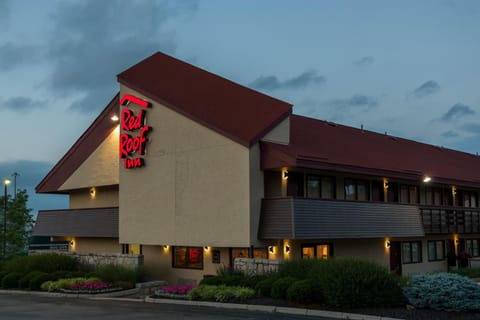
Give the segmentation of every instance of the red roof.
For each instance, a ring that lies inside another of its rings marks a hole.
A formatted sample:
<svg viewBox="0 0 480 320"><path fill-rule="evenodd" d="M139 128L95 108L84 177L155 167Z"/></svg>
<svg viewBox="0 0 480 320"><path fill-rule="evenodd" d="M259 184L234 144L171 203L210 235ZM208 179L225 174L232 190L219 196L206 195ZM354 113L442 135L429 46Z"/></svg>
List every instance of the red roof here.
<svg viewBox="0 0 480 320"><path fill-rule="evenodd" d="M101 113L60 160L36 187L36 193L59 193L58 188L65 183L65 182L96 149L113 130L119 124L111 120L112 115L118 114L119 98L118 92Z"/></svg>
<svg viewBox="0 0 480 320"><path fill-rule="evenodd" d="M296 115L291 115L290 120L290 145L282 145L271 143L262 143L262 169L277 169L283 167L302 167L388 177L413 180L417 180L426 175L430 176L433 182L478 187L480 186L480 157L475 155L405 139L314 119Z"/></svg>
<svg viewBox="0 0 480 320"><path fill-rule="evenodd" d="M249 147L255 143L284 119L291 114L292 105L242 86L231 81L169 56L158 52L118 75L118 81L122 84L225 136L240 144Z"/></svg>

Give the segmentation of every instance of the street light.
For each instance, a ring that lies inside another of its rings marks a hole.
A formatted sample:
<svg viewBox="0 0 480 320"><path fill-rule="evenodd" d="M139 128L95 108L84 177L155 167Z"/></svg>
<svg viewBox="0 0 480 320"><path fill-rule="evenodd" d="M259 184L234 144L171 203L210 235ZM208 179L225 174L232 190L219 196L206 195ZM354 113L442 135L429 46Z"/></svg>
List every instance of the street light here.
<svg viewBox="0 0 480 320"><path fill-rule="evenodd" d="M6 240L7 220L7 187L11 182L11 180L7 178L5 179L4 180L4 210L3 229L3 256L5 259L6 251Z"/></svg>

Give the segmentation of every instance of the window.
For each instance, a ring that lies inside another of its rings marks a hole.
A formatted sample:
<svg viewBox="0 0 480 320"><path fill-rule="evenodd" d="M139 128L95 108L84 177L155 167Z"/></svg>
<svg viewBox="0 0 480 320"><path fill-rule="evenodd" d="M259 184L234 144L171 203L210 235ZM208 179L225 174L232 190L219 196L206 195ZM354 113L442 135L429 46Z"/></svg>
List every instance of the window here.
<svg viewBox="0 0 480 320"><path fill-rule="evenodd" d="M394 203L398 203L398 183L389 182L387 192L387 201L390 202Z"/></svg>
<svg viewBox="0 0 480 320"><path fill-rule="evenodd" d="M404 264L414 263L418 263L422 262L422 258L421 241L413 241L411 242L402 242L402 260Z"/></svg>
<svg viewBox="0 0 480 320"><path fill-rule="evenodd" d="M383 202L384 200L384 190L383 181L372 181L372 201L379 201Z"/></svg>
<svg viewBox="0 0 480 320"><path fill-rule="evenodd" d="M425 196L426 204L429 205L440 206L444 204L444 194L441 188L427 187L425 189Z"/></svg>
<svg viewBox="0 0 480 320"><path fill-rule="evenodd" d="M466 245L466 252L472 257L476 257L480 256L479 247L479 240L477 239L467 239L465 243Z"/></svg>
<svg viewBox="0 0 480 320"><path fill-rule="evenodd" d="M418 203L418 187L414 185L401 185L400 188L400 202L406 204L414 204Z"/></svg>
<svg viewBox="0 0 480 320"><path fill-rule="evenodd" d="M302 245L302 259L328 259L328 257L332 256L332 245L330 244L314 244L310 245Z"/></svg>
<svg viewBox="0 0 480 320"><path fill-rule="evenodd" d="M322 177L314 175L308 175L307 178L307 197L311 198L334 199L334 183L332 177Z"/></svg>
<svg viewBox="0 0 480 320"><path fill-rule="evenodd" d="M267 248L254 248L254 255L253 253L254 258L259 259L268 259L268 255Z"/></svg>
<svg viewBox="0 0 480 320"><path fill-rule="evenodd" d="M367 181L361 180L345 179L345 199L348 200L353 200L368 201L369 199L369 182Z"/></svg>
<svg viewBox="0 0 480 320"><path fill-rule="evenodd" d="M462 190L458 192L458 198L459 204L460 206L469 207L477 207L477 193L473 191L468 191Z"/></svg>
<svg viewBox="0 0 480 320"><path fill-rule="evenodd" d="M181 268L203 269L203 247L173 247L173 267Z"/></svg>
<svg viewBox="0 0 480 320"><path fill-rule="evenodd" d="M143 250L142 245L138 244L122 244L122 254L143 254L142 252Z"/></svg>
<svg viewBox="0 0 480 320"><path fill-rule="evenodd" d="M436 240L434 241L428 241L428 260L431 261L437 261L444 260L445 258L445 241L443 240Z"/></svg>
<svg viewBox="0 0 480 320"><path fill-rule="evenodd" d="M304 174L300 172L297 172L289 171L288 175L287 186L287 196L298 197L303 197L304 195Z"/></svg>

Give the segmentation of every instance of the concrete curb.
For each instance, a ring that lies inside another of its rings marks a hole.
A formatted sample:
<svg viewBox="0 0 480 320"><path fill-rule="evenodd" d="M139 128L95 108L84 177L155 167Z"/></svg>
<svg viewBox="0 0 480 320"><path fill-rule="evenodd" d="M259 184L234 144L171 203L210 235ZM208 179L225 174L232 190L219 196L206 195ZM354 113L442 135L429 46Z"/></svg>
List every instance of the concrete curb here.
<svg viewBox="0 0 480 320"><path fill-rule="evenodd" d="M360 320L401 320L401 319L377 316L332 311L312 309L284 307L280 307L267 305L255 305L201 301L179 300L147 297L143 299L137 298L127 298L116 296L108 296L112 293L98 294L72 294L48 292L36 291L10 290L0 290L0 294L34 295L37 296L63 298L70 298L97 300L122 301L129 302L141 302L163 304L185 305L192 306L218 308L242 310L250 311L296 315L301 315L315 317L324 317L337 319ZM130 292L135 293L135 289L121 291L129 296Z"/></svg>
<svg viewBox="0 0 480 320"><path fill-rule="evenodd" d="M265 305L255 305L241 304L227 303L213 302L199 301L179 300L145 297L145 302L149 303L170 304L195 306L221 308L242 310L257 311L271 313L277 313L295 315L300 315L316 317L325 317L338 319L359 320L401 320L401 319L377 316L340 312L300 308L280 307Z"/></svg>

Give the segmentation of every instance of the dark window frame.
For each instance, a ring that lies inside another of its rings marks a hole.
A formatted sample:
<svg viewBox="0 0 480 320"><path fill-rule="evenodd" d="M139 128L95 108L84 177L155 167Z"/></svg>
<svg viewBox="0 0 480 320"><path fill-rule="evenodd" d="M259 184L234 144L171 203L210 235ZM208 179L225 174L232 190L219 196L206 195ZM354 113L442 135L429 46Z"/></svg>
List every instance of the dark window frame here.
<svg viewBox="0 0 480 320"><path fill-rule="evenodd" d="M399 187L399 201L397 202L404 204L419 204L420 200L420 189L418 185L410 184L400 184ZM403 186L407 188L407 198L405 202L402 196L402 190ZM415 202L413 202L411 198L412 190L414 187L415 189Z"/></svg>
<svg viewBox="0 0 480 320"><path fill-rule="evenodd" d="M423 242L419 240L417 241L402 241L401 244L401 250L402 264L411 264L422 263L423 261L422 243ZM418 244L418 254L419 260L417 261L414 260L412 245L414 243ZM409 259L410 261L407 262L405 256L404 247L405 243L409 245L409 250L410 254Z"/></svg>
<svg viewBox="0 0 480 320"><path fill-rule="evenodd" d="M317 246L323 245L327 245L328 247L329 253L328 258L333 257L334 252L334 248L333 243L329 242L322 242L320 243L309 243L301 244L301 249L300 254L301 252L301 259L304 259L303 250L304 248L309 247L313 247L314 249L314 254L315 258L313 259L318 259L317 256Z"/></svg>
<svg viewBox="0 0 480 320"><path fill-rule="evenodd" d="M428 240L427 243L427 250L428 260L429 262L440 261L444 261L446 258L446 247L445 240ZM443 253L443 257L441 258L440 259L437 255L437 243L440 242L442 243ZM434 253L435 257L431 257L429 247L431 243L433 243L435 248Z"/></svg>
<svg viewBox="0 0 480 320"><path fill-rule="evenodd" d="M465 249L470 256L473 257L480 257L480 239L465 239ZM474 254L473 249L473 241L477 241L477 255ZM472 248L472 252L468 252L469 245L468 247L467 243L470 242L471 242L471 246L470 247Z"/></svg>
<svg viewBox="0 0 480 320"><path fill-rule="evenodd" d="M371 185L371 184L370 180L363 179L345 178L344 181L344 199L350 201L370 201ZM366 199L359 199L359 196L358 187L360 183L364 183L365 185L366 195ZM347 185L351 185L350 184L354 185L355 191L354 189L355 199L347 199ZM347 183L347 181L351 181L351 183Z"/></svg>
<svg viewBox="0 0 480 320"><path fill-rule="evenodd" d="M305 191L304 193L306 198L313 199L336 199L336 180L334 176L329 176L314 174L306 174L305 183ZM318 189L319 197L313 197L309 195L309 189L308 185L310 178L317 178L319 184ZM330 197L324 197L322 196L323 190L322 184L326 179L330 180L331 184L332 192L332 196Z"/></svg>
<svg viewBox="0 0 480 320"><path fill-rule="evenodd" d="M172 249L172 268L181 269L186 269L203 270L204 268L204 256L203 247L183 246L173 246ZM201 263L201 267L191 266L188 265L190 261L187 260L189 260L190 250L192 250L193 249L200 250L200 253L201 257L200 259ZM179 248L184 248L186 249L185 254L185 265L176 265L176 257L175 253L176 249L181 249Z"/></svg>

